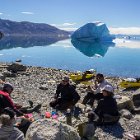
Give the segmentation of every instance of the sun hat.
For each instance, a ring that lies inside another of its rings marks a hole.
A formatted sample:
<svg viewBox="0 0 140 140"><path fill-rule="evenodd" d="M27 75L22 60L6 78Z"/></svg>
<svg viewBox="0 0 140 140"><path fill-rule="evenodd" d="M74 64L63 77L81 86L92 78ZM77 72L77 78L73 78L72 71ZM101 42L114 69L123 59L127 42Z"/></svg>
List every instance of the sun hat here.
<svg viewBox="0 0 140 140"><path fill-rule="evenodd" d="M105 85L102 89L102 91L107 91L113 93L114 91L113 87L110 85Z"/></svg>

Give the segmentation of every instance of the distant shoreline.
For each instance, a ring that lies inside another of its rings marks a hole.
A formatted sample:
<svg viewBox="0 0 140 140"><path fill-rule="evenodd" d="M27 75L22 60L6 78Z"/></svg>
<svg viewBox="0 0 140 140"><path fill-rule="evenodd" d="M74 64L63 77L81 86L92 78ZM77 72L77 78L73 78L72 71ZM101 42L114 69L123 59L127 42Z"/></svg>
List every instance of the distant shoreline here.
<svg viewBox="0 0 140 140"><path fill-rule="evenodd" d="M21 61L21 64L27 67L31 67L40 68L48 69L52 69L60 71L61 70L62 71L66 71L70 73L74 73L79 72L83 73L85 71L75 70L63 69L51 67L43 66L33 65L23 64ZM121 78L128 78L125 76L115 76L110 74L106 74L102 72L101 71L102 74L109 78L116 78L121 79L119 78L123 79ZM1 62L0 60L0 65L8 65L13 63L15 62ZM101 72L96 71L96 73L100 73ZM87 68L87 70L88 70L88 69Z"/></svg>

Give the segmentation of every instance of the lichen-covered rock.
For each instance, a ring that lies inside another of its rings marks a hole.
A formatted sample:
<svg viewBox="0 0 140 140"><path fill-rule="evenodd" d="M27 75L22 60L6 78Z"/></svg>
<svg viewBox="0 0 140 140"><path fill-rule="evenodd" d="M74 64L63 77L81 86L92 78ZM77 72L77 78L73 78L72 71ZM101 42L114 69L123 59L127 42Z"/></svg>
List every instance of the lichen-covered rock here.
<svg viewBox="0 0 140 140"><path fill-rule="evenodd" d="M32 123L27 132L26 136L26 140L80 140L80 138L78 134L74 128L65 124L61 123L58 121L50 119L41 119L39 120L38 120L33 123Z"/></svg>
<svg viewBox="0 0 140 140"><path fill-rule="evenodd" d="M129 110L123 109L120 111L122 117L126 118L127 119L131 119L132 117L132 115Z"/></svg>
<svg viewBox="0 0 140 140"><path fill-rule="evenodd" d="M3 72L4 78L7 77L16 77L16 74L10 71L7 71L7 70Z"/></svg>
<svg viewBox="0 0 140 140"><path fill-rule="evenodd" d="M26 71L27 67L21 64L16 62L17 63L13 63L7 67L7 70L10 71L15 72L15 73L19 71Z"/></svg>

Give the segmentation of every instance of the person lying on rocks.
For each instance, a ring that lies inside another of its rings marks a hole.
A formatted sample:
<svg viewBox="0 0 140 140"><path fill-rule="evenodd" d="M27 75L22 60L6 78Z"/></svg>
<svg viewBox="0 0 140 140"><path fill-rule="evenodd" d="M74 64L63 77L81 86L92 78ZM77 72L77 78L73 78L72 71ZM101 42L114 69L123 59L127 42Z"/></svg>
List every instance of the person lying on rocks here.
<svg viewBox="0 0 140 140"><path fill-rule="evenodd" d="M41 107L41 105L40 104L34 107L35 108L28 109L23 107L19 105L14 103L10 96L14 88L10 83L5 83L2 90L0 90L0 114L4 108L9 107L15 111L17 115L18 116L22 116L26 114L27 113L31 113L35 111L38 111Z"/></svg>
<svg viewBox="0 0 140 140"><path fill-rule="evenodd" d="M9 108L8 110L7 108L3 110L3 112L0 117L0 121L2 125L0 127L0 140L24 140L24 135L18 128L14 127L15 117L15 112Z"/></svg>
<svg viewBox="0 0 140 140"><path fill-rule="evenodd" d="M80 97L76 90L75 91L75 87L72 85L70 85L69 81L69 77L64 77L62 81L57 87L56 93L54 97L54 99L51 103L50 101L50 106L53 108L60 110L65 110L72 107L73 106L77 103L80 98Z"/></svg>
<svg viewBox="0 0 140 140"><path fill-rule="evenodd" d="M92 108L93 107L94 101L95 100L99 100L103 98L104 97L101 91L102 88L106 85L112 85L107 81L105 80L103 74L99 73L98 73L95 78L94 87L93 89L90 85L88 88L88 92L86 96L84 98L82 104L87 105L85 104L89 104Z"/></svg>
<svg viewBox="0 0 140 140"><path fill-rule="evenodd" d="M88 117L88 121L80 124L78 126L78 132L81 138L81 140L94 140L95 138L94 134L95 134L96 127L96 123L94 123L98 120L98 116L92 111L90 111L86 114L88 114L87 117Z"/></svg>
<svg viewBox="0 0 140 140"><path fill-rule="evenodd" d="M119 114L116 100L113 98L113 94L114 90L112 86L110 85L105 85L103 89L102 90L104 98L100 100L99 101L97 106L95 110L95 113L99 116L99 120L98 120L97 124L101 125L103 124L107 124L107 125L116 123L116 121L117 123L120 117L120 114Z"/></svg>

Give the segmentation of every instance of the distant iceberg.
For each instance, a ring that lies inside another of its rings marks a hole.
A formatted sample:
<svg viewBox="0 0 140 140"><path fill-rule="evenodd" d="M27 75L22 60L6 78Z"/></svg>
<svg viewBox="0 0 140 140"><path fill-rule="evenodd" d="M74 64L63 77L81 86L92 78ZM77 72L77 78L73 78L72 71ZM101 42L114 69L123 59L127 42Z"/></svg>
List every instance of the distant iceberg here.
<svg viewBox="0 0 140 140"><path fill-rule="evenodd" d="M113 40L114 38L115 40L115 36L111 35L110 34L108 29L105 23L100 22L97 22L93 23L88 23L78 29L71 35L71 39L75 39L80 41L95 42L112 42Z"/></svg>

